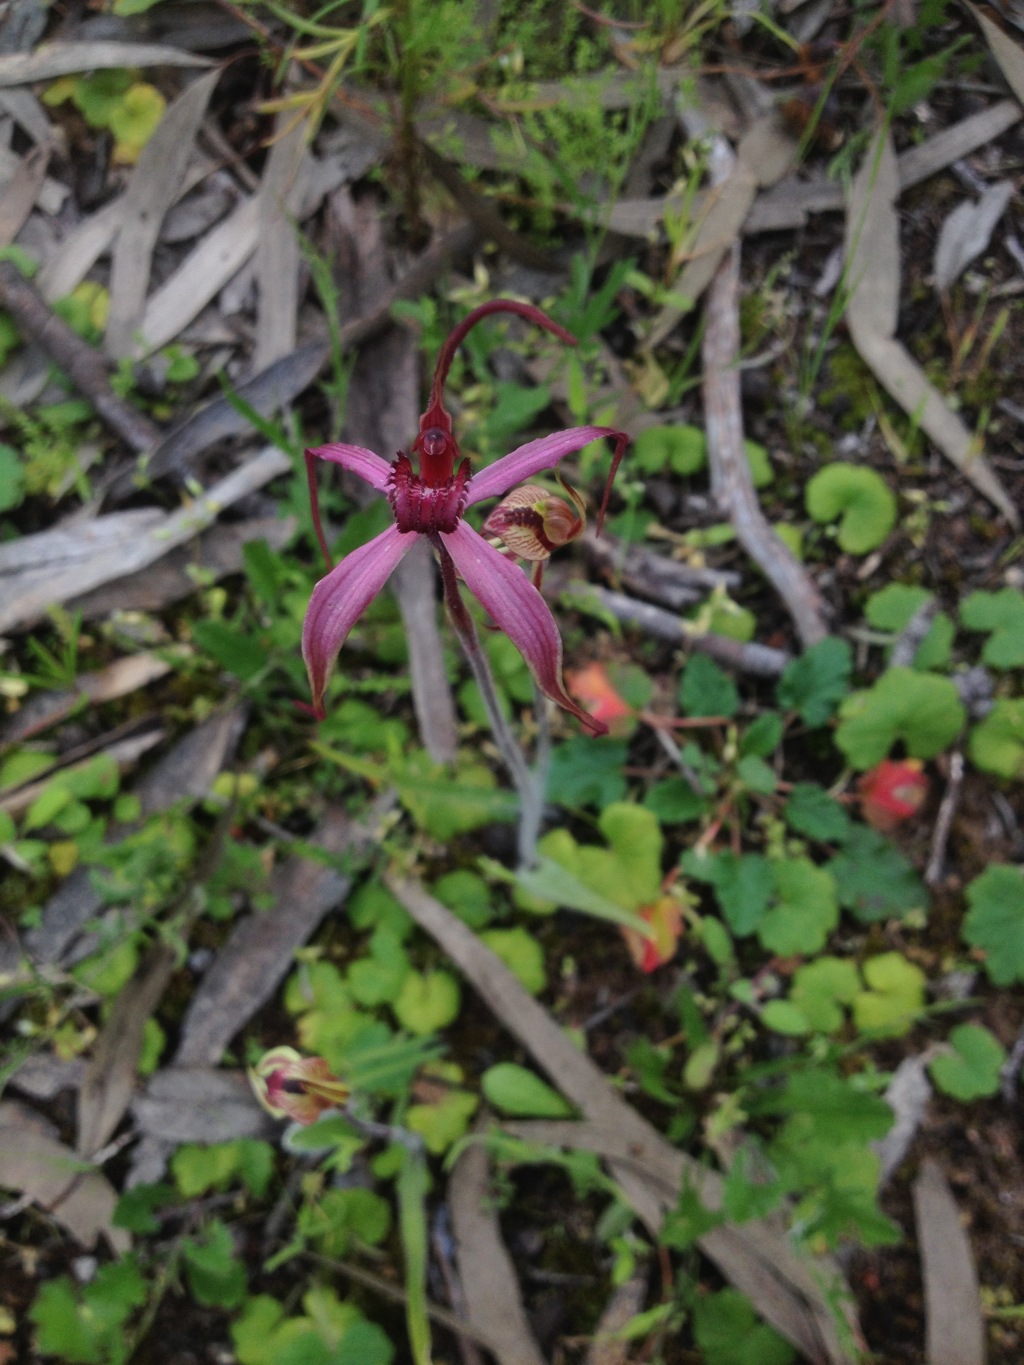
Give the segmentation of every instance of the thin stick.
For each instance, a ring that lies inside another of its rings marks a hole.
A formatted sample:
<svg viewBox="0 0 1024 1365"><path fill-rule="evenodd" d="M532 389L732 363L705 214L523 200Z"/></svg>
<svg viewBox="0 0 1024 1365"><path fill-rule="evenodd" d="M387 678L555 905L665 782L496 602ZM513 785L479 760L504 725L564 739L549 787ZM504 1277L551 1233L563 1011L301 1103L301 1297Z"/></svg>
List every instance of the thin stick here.
<svg viewBox="0 0 1024 1365"><path fill-rule="evenodd" d="M757 500L744 450L740 382L738 363L740 345L739 308L739 244L735 241L725 254L709 288L706 307L706 324L702 348L703 399L712 494L736 531L739 542L775 588L791 616L805 649L829 635L821 597L803 567L767 522ZM723 139L716 142L719 181L728 173L728 157Z"/></svg>
<svg viewBox="0 0 1024 1365"><path fill-rule="evenodd" d="M948 784L936 818L931 850L924 876L925 884L930 887L936 885L942 877L947 845L953 819L959 800L964 774L964 758L962 752L956 751L950 755Z"/></svg>
<svg viewBox="0 0 1024 1365"><path fill-rule="evenodd" d="M100 418L136 452L142 454L155 448L164 434L148 417L118 397L111 389L106 366L100 354L72 330L50 307L34 285L23 277L11 261L0 261L0 302L12 315L19 330L36 342L68 376L74 385L92 404Z"/></svg>
<svg viewBox="0 0 1024 1365"><path fill-rule="evenodd" d="M578 597L582 601L589 600L608 611L618 620L637 627L651 636L704 653L730 667L759 676L776 677L781 675L792 656L785 651L754 642L744 642L713 633L691 634L676 613L594 584L588 584Z"/></svg>

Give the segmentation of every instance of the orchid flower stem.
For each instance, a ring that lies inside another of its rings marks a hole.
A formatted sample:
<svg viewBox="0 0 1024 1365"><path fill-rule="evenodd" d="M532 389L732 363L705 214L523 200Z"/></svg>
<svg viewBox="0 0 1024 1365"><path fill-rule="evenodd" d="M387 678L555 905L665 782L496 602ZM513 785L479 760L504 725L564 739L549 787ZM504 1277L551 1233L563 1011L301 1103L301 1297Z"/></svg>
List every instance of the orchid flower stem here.
<svg viewBox="0 0 1024 1365"><path fill-rule="evenodd" d="M532 770L529 775L531 784L529 793L522 792L518 844L519 866L525 870L537 865L537 846L543 818L551 751L550 702L535 685L534 690L534 710L538 730Z"/></svg>
<svg viewBox="0 0 1024 1365"><path fill-rule="evenodd" d="M536 865L536 845L542 819L547 766L546 711L538 707L538 716L545 716L538 753L538 766L532 770L503 712L488 659L482 647L475 625L459 591L454 563L442 543L436 546L441 567L444 595L450 618L461 643L489 719L493 737L520 798L520 815L518 837L519 867L528 868Z"/></svg>

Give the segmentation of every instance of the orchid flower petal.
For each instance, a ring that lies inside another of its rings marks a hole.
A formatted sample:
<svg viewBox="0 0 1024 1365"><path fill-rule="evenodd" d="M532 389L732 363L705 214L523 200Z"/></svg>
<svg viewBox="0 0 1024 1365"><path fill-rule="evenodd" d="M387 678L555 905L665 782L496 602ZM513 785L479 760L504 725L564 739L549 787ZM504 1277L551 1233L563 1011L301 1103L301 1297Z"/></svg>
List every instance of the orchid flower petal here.
<svg viewBox="0 0 1024 1365"><path fill-rule="evenodd" d="M582 709L565 690L562 679L562 643L555 620L541 595L521 570L490 545L473 529L463 522L454 531L441 534L441 539L467 586L522 655L542 692L576 717L597 735L607 733L607 726Z"/></svg>
<svg viewBox="0 0 1024 1365"><path fill-rule="evenodd" d="M502 495L517 484L543 470L553 468L564 456L576 452L597 439L606 438L626 440L622 433L608 427L584 426L564 430L530 442L505 455L486 468L473 474L469 489L468 506L488 498Z"/></svg>
<svg viewBox="0 0 1024 1365"><path fill-rule="evenodd" d="M378 491L384 491L392 466L379 455L367 449L344 443L331 443L306 451L311 455L336 463L349 472L355 475Z"/></svg>
<svg viewBox="0 0 1024 1365"><path fill-rule="evenodd" d="M419 539L419 535L399 532L393 525L363 546L350 553L315 586L303 625L302 650L309 677L315 711L320 716L323 712L323 695L332 672L338 651L358 618L383 587L398 563Z"/></svg>

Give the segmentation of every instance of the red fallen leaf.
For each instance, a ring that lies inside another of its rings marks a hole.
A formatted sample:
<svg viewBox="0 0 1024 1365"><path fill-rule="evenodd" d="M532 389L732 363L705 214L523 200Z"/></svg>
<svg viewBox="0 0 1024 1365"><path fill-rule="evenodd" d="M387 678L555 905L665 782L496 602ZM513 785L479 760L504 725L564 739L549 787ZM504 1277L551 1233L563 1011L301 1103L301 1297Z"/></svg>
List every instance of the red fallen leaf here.
<svg viewBox="0 0 1024 1365"><path fill-rule="evenodd" d="M610 727L613 722L633 717L633 709L616 690L609 677L605 665L599 662L594 662L581 669L566 673L566 682L573 695L581 701L589 714Z"/></svg>
<svg viewBox="0 0 1024 1365"><path fill-rule="evenodd" d="M929 781L919 760L909 759L895 761L887 759L863 775L858 784L862 814L867 823L880 832L889 832L920 809L928 794Z"/></svg>
<svg viewBox="0 0 1024 1365"><path fill-rule="evenodd" d="M637 908L637 915L653 929L653 937L647 938L634 930L623 926L622 931L631 955L639 968L646 973L652 972L670 960L674 956L682 930L681 908L678 899L670 895L664 895L657 902Z"/></svg>

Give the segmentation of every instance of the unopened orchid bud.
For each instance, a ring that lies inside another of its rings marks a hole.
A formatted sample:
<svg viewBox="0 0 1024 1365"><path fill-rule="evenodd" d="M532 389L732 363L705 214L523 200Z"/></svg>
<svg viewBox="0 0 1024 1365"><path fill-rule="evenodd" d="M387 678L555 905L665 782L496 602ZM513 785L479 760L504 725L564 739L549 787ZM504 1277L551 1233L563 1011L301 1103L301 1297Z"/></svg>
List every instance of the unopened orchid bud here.
<svg viewBox="0 0 1024 1365"><path fill-rule="evenodd" d="M578 538L584 531L586 524L585 504L580 494L563 481L559 480L573 506L538 485L526 485L510 491L492 511L483 524L482 533L500 540L515 557L535 563L545 562L554 550Z"/></svg>
<svg viewBox="0 0 1024 1365"><path fill-rule="evenodd" d="M333 1074L327 1061L319 1056L304 1057L292 1048L283 1046L269 1050L248 1072L250 1082L261 1106L275 1118L287 1117L302 1125L312 1124L328 1109L344 1107L350 1095L350 1087Z"/></svg>
<svg viewBox="0 0 1024 1365"><path fill-rule="evenodd" d="M672 894L665 894L653 903L641 906L637 910L637 914L649 927L651 936L645 936L626 925L621 928L634 963L645 973L651 973L672 959L683 931L683 925L680 900Z"/></svg>

